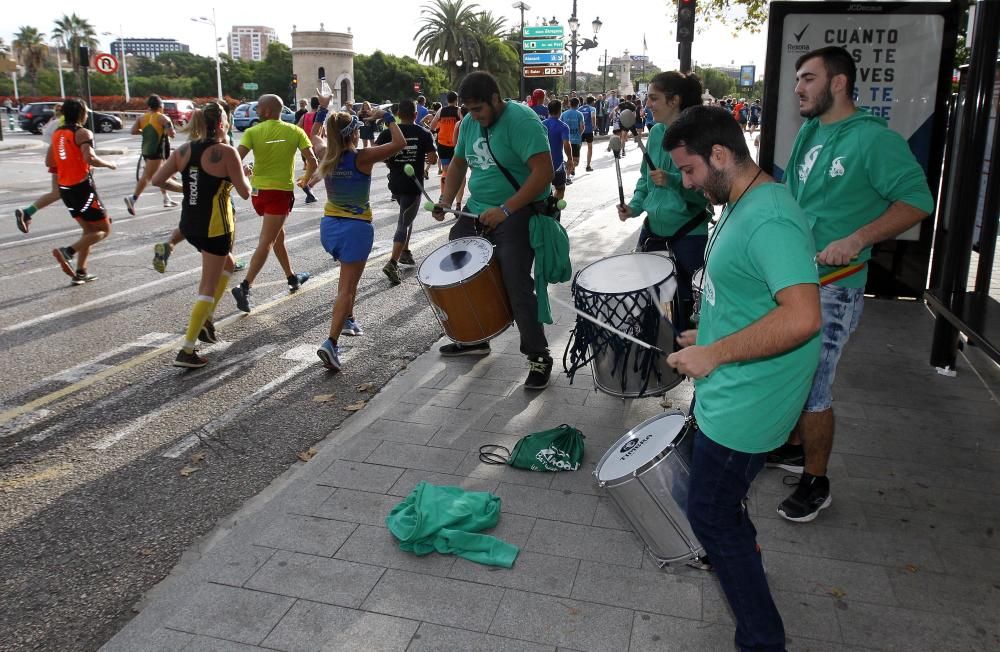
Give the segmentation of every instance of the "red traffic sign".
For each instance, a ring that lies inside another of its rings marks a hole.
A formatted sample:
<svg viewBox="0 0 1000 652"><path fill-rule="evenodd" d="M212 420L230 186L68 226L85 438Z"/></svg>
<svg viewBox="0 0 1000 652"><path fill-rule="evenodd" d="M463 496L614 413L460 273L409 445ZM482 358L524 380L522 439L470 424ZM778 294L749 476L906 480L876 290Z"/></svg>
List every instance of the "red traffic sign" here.
<svg viewBox="0 0 1000 652"><path fill-rule="evenodd" d="M552 77L563 76L565 73L565 66L525 66L523 69L524 78L545 77Z"/></svg>
<svg viewBox="0 0 1000 652"><path fill-rule="evenodd" d="M94 66L100 73L107 74L113 74L117 72L119 64L117 59L113 55L106 53L101 53L96 55L94 61Z"/></svg>

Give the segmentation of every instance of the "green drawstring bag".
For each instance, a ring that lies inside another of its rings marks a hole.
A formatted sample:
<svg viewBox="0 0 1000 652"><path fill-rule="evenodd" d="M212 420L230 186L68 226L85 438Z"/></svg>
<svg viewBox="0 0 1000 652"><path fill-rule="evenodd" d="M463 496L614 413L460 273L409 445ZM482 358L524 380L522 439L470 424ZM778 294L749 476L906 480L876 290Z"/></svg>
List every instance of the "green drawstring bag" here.
<svg viewBox="0 0 1000 652"><path fill-rule="evenodd" d="M504 446L489 444L480 447L479 456L480 461L487 464L506 464L512 467L534 471L574 471L578 469L584 456L584 435L577 429L564 423L555 428L530 434L520 439L511 451Z"/></svg>

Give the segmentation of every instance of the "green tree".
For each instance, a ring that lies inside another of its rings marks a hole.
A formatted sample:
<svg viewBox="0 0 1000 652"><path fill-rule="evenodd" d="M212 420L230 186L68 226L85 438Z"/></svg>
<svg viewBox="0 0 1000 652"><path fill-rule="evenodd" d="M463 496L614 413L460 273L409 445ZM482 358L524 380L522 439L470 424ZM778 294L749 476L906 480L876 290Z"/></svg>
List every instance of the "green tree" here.
<svg viewBox="0 0 1000 652"><path fill-rule="evenodd" d="M477 21L477 5L473 3L466 4L463 0L434 0L434 2L423 6L421 11L424 15L421 26L414 36L416 40L415 53L419 56L433 62L454 62L460 60L469 61L465 53L473 54L469 47L476 47L478 43L476 36L470 26ZM445 65L452 86L461 73L457 67Z"/></svg>
<svg viewBox="0 0 1000 652"><path fill-rule="evenodd" d="M733 77L721 71L711 68L706 68L696 67L695 72L701 80L703 86L713 97L718 98L731 94L735 94L737 90L736 81Z"/></svg>
<svg viewBox="0 0 1000 652"><path fill-rule="evenodd" d="M75 74L77 85L77 92L82 95L82 77L80 73L79 47L84 46L91 48L96 48L98 44L96 31L89 21L78 16L74 13L68 16L64 15L55 21L55 27L51 33L52 38L56 40L65 47L69 61Z"/></svg>
<svg viewBox="0 0 1000 652"><path fill-rule="evenodd" d="M39 70L44 66L47 48L44 42L44 34L34 27L28 26L21 26L15 35L12 43L15 55L24 67L29 83L32 95L37 95L38 78Z"/></svg>
<svg viewBox="0 0 1000 652"><path fill-rule="evenodd" d="M281 43L273 42L268 45L268 49L265 58L256 68L257 80L259 87L258 94L275 94L283 98L286 104L291 104L294 94L291 87L292 71L292 57L289 47Z"/></svg>
<svg viewBox="0 0 1000 652"><path fill-rule="evenodd" d="M355 87L355 97L357 101L367 100L374 103L380 103L384 100L398 101L407 98L415 98L414 83L419 81L422 85L420 94L433 98L448 90L448 80L443 70L437 67L423 65L411 57L398 57L377 51L371 55L356 55L354 65Z"/></svg>
<svg viewBox="0 0 1000 652"><path fill-rule="evenodd" d="M256 68L256 62L232 58L227 54L221 54L220 63L223 89L223 93L231 97L240 97L244 92L242 84L255 81L257 73Z"/></svg>
<svg viewBox="0 0 1000 652"><path fill-rule="evenodd" d="M188 52L169 52L157 56L157 62L162 68L164 75L175 80L169 87L189 89L183 92L169 91L152 91L157 93L172 94L184 97L200 97L216 95L216 77L215 62L213 58L198 55Z"/></svg>

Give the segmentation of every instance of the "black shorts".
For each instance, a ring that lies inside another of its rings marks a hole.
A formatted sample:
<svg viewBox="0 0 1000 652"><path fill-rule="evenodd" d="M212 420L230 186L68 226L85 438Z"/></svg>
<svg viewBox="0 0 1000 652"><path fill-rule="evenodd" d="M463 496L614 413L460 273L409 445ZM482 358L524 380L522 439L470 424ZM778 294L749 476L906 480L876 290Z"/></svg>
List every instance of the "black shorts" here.
<svg viewBox="0 0 1000 652"><path fill-rule="evenodd" d="M554 171L554 176L552 184L555 188L560 189L564 188L566 184L566 171L565 166L561 166L560 168Z"/></svg>
<svg viewBox="0 0 1000 652"><path fill-rule="evenodd" d="M448 146L438 143L436 147L439 158L442 159L442 163L446 161L450 161L454 156L454 146Z"/></svg>
<svg viewBox="0 0 1000 652"><path fill-rule="evenodd" d="M143 154L143 158L146 160L165 160L169 158L170 154L170 149L169 140L164 139L161 145L156 153L149 155Z"/></svg>
<svg viewBox="0 0 1000 652"><path fill-rule="evenodd" d="M573 158L576 159L580 157L581 143L571 143L571 147L572 153Z"/></svg>
<svg viewBox="0 0 1000 652"><path fill-rule="evenodd" d="M208 237L201 235L196 235L187 233L182 230L186 240L190 244L199 251L219 256L225 256L232 252L234 241L234 234L230 234L214 237Z"/></svg>
<svg viewBox="0 0 1000 652"><path fill-rule="evenodd" d="M582 134L582 141L586 143L592 143L594 140L594 132L586 132Z"/></svg>
<svg viewBox="0 0 1000 652"><path fill-rule="evenodd" d="M74 218L88 222L98 222L108 219L107 213L98 195L92 179L88 177L83 181L75 185L67 187L59 186L60 196L69 211L70 215Z"/></svg>

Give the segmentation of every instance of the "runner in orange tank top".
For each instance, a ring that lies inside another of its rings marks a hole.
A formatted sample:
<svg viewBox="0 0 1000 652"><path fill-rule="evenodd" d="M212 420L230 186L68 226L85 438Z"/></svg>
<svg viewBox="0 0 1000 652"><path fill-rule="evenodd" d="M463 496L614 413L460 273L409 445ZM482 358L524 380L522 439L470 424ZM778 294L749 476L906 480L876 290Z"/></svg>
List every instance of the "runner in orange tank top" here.
<svg viewBox="0 0 1000 652"><path fill-rule="evenodd" d="M55 169L61 198L72 216L80 225L83 231L82 236L70 246L56 248L51 251L64 273L70 276L72 285L80 285L98 278L87 272L86 263L91 247L108 236L111 230L111 222L97 193L91 174L92 167L104 167L114 170L117 166L98 157L93 146L93 134L82 125L87 121L88 109L82 99L70 98L61 105L65 124L54 132L51 145L47 153L46 164ZM71 262L75 255L77 259L76 272L72 269Z"/></svg>

